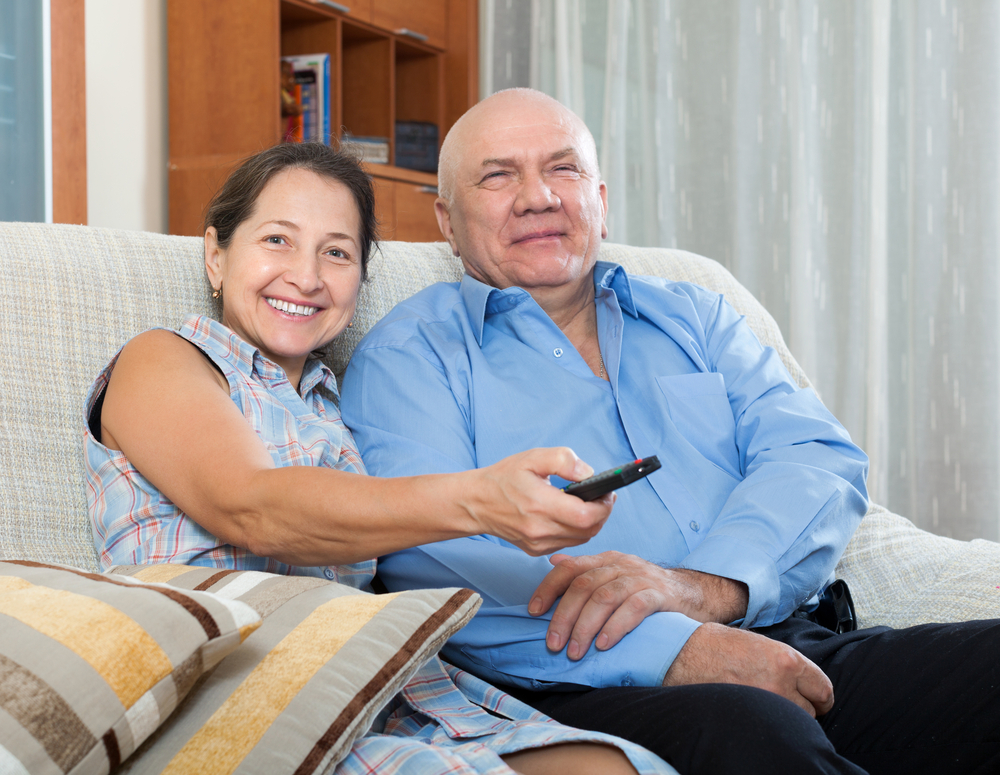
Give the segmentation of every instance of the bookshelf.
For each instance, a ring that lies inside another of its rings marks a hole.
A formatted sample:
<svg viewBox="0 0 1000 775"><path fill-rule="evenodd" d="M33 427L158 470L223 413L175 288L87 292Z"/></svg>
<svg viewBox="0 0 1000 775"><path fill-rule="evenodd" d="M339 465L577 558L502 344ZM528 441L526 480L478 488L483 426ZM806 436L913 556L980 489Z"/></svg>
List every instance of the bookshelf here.
<svg viewBox="0 0 1000 775"><path fill-rule="evenodd" d="M330 53L331 133L339 137L343 129L357 136L382 136L390 139L390 164L366 166L375 178L377 203L384 239L440 240L433 211L436 175L395 167L395 121L431 122L439 126L439 142L456 119L478 99L477 0L325 0L168 0L169 186L169 228L171 234L200 235L204 206L239 160L281 141L280 90L280 56Z"/></svg>

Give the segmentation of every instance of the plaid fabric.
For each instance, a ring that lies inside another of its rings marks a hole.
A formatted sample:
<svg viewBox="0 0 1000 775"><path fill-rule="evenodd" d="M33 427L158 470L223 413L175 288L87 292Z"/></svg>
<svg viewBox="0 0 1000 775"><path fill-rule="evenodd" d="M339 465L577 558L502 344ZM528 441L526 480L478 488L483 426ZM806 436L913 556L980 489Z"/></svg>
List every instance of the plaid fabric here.
<svg viewBox="0 0 1000 775"><path fill-rule="evenodd" d="M573 742L592 742L615 746L624 752L638 772L644 775L677 773L674 769L643 748L611 736L564 726L471 675L435 658L426 664L385 709L369 734L354 743L351 753L335 768L336 775L396 775L462 775L511 773L500 756L534 748Z"/></svg>
<svg viewBox="0 0 1000 775"><path fill-rule="evenodd" d="M88 507L102 566L173 563L297 575L319 576L358 588L366 587L375 573L375 561L325 567L300 567L257 556L244 549L224 544L181 511L135 468L121 452L104 447L90 432L89 421L97 401L103 394L119 354L115 356L94 382L86 398L85 451ZM319 361L309 361L302 376L299 394L293 389L282 370L224 326L208 317L195 315L187 317L177 333L200 348L220 369L229 383L233 401L269 449L275 466L320 466L364 474L364 467L352 437L330 396L338 396L334 374Z"/></svg>

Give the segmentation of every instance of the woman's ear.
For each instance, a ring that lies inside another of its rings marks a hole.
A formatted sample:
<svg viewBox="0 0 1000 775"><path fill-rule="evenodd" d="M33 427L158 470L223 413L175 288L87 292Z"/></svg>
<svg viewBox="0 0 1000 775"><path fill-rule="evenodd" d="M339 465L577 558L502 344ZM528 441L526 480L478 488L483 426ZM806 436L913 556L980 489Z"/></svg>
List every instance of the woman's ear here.
<svg viewBox="0 0 1000 775"><path fill-rule="evenodd" d="M218 244L217 231L215 227L209 227L206 231L204 239L205 263L207 274L213 289L220 289L222 282L225 253L224 249Z"/></svg>

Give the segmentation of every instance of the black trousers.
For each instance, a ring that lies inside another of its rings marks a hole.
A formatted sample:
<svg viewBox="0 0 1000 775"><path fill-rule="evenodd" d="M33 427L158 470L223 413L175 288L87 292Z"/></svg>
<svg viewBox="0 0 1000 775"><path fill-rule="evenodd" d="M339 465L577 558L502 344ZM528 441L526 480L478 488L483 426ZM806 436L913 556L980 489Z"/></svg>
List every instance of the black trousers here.
<svg viewBox="0 0 1000 775"><path fill-rule="evenodd" d="M708 684L677 687L618 687L576 692L539 692L503 687L518 698L559 721L572 726L609 733L636 742L661 756L683 775L715 773L870 773L874 775L905 773L1000 773L1000 620L925 625L901 630L878 628L837 635L809 621L794 619L756 632L788 644L815 662L831 678L835 693L835 707L817 721L789 700L764 690L725 684Z"/></svg>

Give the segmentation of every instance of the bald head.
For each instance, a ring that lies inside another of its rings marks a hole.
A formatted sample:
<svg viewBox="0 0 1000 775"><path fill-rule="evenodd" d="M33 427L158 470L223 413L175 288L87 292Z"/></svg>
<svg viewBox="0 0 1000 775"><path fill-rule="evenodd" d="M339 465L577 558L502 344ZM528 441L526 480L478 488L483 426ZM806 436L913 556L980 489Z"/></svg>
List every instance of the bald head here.
<svg viewBox="0 0 1000 775"><path fill-rule="evenodd" d="M462 163L470 161L467 157L470 144L490 131L494 131L500 126L518 122L519 117L541 119L551 122L553 131L567 131L579 137L582 152L595 177L599 178L596 144L590 131L577 115L553 98L539 91L526 88L513 88L498 92L473 106L449 130L442 145L439 158L438 181L439 195L449 203L453 201L457 176Z"/></svg>

